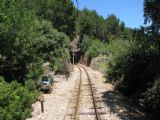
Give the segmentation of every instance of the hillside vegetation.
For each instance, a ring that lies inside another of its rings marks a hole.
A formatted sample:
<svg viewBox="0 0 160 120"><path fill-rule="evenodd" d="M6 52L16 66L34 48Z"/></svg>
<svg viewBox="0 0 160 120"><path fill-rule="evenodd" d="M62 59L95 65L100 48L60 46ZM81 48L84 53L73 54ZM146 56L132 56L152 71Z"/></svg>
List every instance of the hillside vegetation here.
<svg viewBox="0 0 160 120"><path fill-rule="evenodd" d="M54 71L61 70L65 64L68 64L69 56L69 47L70 39L73 33L74 27L70 26L74 21L74 13L75 9L72 2L68 1L65 4L63 0L33 0L35 1L27 0L1 0L0 3L0 75L4 77L0 79L0 120L24 120L30 116L31 110L31 105L35 100L38 95L35 84L36 82L43 73L42 68L42 64L46 62L50 62L50 66Z"/></svg>

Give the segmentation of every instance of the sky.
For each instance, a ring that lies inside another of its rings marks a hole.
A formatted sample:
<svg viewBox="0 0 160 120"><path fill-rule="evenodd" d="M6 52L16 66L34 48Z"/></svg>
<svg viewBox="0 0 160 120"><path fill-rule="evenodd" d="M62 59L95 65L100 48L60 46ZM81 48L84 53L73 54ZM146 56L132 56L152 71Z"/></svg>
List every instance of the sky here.
<svg viewBox="0 0 160 120"><path fill-rule="evenodd" d="M88 8L90 10L96 10L98 14L104 17L105 18L107 18L108 15L113 14L117 16L120 20L124 22L127 27L135 28L139 28L142 25L144 25L143 8L143 0L78 0L79 2L79 9L82 10L84 8ZM73 0L74 3L77 8L77 5L76 0Z"/></svg>

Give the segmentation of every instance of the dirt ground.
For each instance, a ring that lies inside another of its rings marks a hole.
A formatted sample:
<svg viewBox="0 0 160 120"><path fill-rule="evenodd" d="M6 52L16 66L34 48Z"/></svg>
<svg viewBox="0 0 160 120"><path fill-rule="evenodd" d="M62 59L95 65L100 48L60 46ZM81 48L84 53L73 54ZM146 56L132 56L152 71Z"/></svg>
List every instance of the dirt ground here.
<svg viewBox="0 0 160 120"><path fill-rule="evenodd" d="M95 86L95 87L99 93L99 94L102 99L103 103L105 106L108 113L109 115L110 113L111 120L148 120L143 116L145 116L143 112L141 112L140 108L139 108L134 104L133 100L131 100L124 96L114 89L114 86L109 83L106 83L106 77L101 73L90 68L87 68L88 71L93 82ZM117 117L111 117L115 115Z"/></svg>
<svg viewBox="0 0 160 120"><path fill-rule="evenodd" d="M53 91L49 94L41 94L44 98L44 111L42 114L41 109L41 105L39 101L38 101L32 105L33 108L32 117L27 119L28 120L64 120L66 119L68 114L68 110L72 100L75 96L74 97L75 91L75 87L79 77L79 71L77 67L74 67L74 71L72 72L70 78L69 76L68 80L62 75L56 75L54 79L55 82L53 86ZM103 108L101 117L102 115L103 120L143 120L144 118L144 114L136 107L132 103L132 102L118 92L114 90L114 88L111 84L107 83L106 84L106 79L103 74L90 68L87 68L89 75L93 82L95 88L97 92L96 92L98 99L99 101L100 99L100 104Z"/></svg>

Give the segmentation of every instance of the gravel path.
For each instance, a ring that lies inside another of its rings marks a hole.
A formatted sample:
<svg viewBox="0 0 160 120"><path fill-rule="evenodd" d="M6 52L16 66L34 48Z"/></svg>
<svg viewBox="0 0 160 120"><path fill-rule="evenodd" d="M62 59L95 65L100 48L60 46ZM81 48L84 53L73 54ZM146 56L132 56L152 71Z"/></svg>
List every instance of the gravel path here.
<svg viewBox="0 0 160 120"><path fill-rule="evenodd" d="M64 120L68 107L69 104L71 100L72 96L74 92L74 88L76 83L76 81L78 78L78 74L79 72L77 68L75 68L68 80L64 77L66 76L58 75L56 75L54 79L55 83L54 82L53 90L51 94L43 94L45 102L44 103L44 113L41 113L41 109L40 102L37 101L33 106L32 118L26 119L29 120Z"/></svg>

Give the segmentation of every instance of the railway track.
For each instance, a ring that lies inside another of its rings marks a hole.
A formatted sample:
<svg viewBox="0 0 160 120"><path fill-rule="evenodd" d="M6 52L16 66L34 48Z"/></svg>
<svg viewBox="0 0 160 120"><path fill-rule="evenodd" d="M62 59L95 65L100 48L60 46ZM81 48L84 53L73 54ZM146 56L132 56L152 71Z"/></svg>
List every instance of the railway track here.
<svg viewBox="0 0 160 120"><path fill-rule="evenodd" d="M75 93L73 97L75 98L73 99L72 100L72 106L69 108L72 110L67 110L70 112L68 112L70 117L66 117L68 118L64 120L66 120L70 119L71 120L101 120L100 115L98 111L98 106L96 97L95 88L94 90L93 84L89 75L87 71L84 66L79 65L75 66L79 69L79 74L80 72L79 78L76 82L76 87Z"/></svg>

